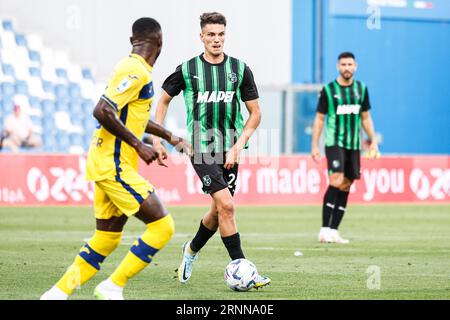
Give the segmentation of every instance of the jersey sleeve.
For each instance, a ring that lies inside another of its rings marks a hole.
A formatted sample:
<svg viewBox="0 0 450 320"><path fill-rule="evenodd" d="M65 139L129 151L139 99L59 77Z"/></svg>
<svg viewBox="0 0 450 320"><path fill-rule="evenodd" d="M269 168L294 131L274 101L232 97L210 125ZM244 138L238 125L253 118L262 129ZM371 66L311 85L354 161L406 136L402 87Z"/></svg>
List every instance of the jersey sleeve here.
<svg viewBox="0 0 450 320"><path fill-rule="evenodd" d="M143 87L148 81L147 77L144 72L143 72L137 68L129 68L125 69L120 69L116 70L111 78L105 91L101 98L113 108L117 111L121 110L125 106L130 102L136 99Z"/></svg>
<svg viewBox="0 0 450 320"><path fill-rule="evenodd" d="M366 87L365 96L363 98L361 109L362 112L369 111L371 108L369 96L369 92L367 88Z"/></svg>
<svg viewBox="0 0 450 320"><path fill-rule="evenodd" d="M181 65L176 68L175 72L170 75L164 82L162 86L163 90L164 90L172 97L177 96L180 92L186 88L185 82L183 77Z"/></svg>
<svg viewBox="0 0 450 320"><path fill-rule="evenodd" d="M328 108L327 95L325 89L321 89L323 90L320 93L320 94L317 106L316 111L320 113L327 114L328 112Z"/></svg>
<svg viewBox="0 0 450 320"><path fill-rule="evenodd" d="M243 79L240 87L241 95L241 99L243 102L253 100L259 98L259 96L256 84L254 80L253 74L250 68L246 65L244 71L243 75Z"/></svg>

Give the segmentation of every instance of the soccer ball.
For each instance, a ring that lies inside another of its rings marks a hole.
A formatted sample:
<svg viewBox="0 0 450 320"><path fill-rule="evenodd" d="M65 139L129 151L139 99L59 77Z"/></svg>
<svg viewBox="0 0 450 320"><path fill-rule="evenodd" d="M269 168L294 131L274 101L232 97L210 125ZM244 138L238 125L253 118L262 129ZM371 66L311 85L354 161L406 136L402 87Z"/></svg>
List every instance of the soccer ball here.
<svg viewBox="0 0 450 320"><path fill-rule="evenodd" d="M237 259L230 262L227 266L225 270L224 278L227 285L231 290L237 291L241 291L241 292L250 290L255 284L255 280L257 276L257 269L255 265L250 261L246 259Z"/></svg>

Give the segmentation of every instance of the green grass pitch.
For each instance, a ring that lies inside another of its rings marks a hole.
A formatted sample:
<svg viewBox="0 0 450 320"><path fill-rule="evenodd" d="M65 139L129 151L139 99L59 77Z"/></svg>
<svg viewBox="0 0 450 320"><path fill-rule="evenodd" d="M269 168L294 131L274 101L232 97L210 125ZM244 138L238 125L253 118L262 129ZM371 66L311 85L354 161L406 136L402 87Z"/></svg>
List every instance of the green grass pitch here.
<svg viewBox="0 0 450 320"><path fill-rule="evenodd" d="M188 284L181 284L173 277L180 261L182 243L192 237L206 208L196 207L170 207L176 223L176 234L167 247L157 254L151 265L130 281L124 293L126 299L165 299L178 300L201 299L377 299L450 299L450 205L351 205L340 228L343 236L350 239L350 245L318 244L317 238L321 217L320 206L276 207L237 207L237 220L246 257L255 263L260 273L272 277L272 284L265 288L244 293L233 292L226 287L223 278L224 269L229 259L218 234L213 237L204 249L196 262L191 280ZM83 242L93 234L94 222L92 208L52 207L36 208L0 208L0 299L36 299L56 282L73 260ZM102 280L108 277L126 253L134 239L144 231L144 225L132 217L126 226L122 244L103 264L102 269L94 278L73 294L72 299L92 299L93 289ZM295 256L294 251L301 251L303 255Z"/></svg>

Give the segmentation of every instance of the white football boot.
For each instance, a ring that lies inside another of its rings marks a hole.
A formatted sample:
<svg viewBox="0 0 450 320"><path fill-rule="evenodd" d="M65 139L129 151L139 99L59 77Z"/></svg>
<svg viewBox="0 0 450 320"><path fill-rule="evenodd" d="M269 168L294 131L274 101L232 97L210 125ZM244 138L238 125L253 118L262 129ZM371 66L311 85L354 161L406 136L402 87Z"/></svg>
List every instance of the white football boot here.
<svg viewBox="0 0 450 320"><path fill-rule="evenodd" d="M95 288L94 293L94 297L99 300L124 300L123 293L123 288L115 284L108 278L102 282Z"/></svg>
<svg viewBox="0 0 450 320"><path fill-rule="evenodd" d="M331 236L331 229L328 227L321 227L321 228L318 235L318 241L322 243L329 243L333 242L333 240Z"/></svg>
<svg viewBox="0 0 450 320"><path fill-rule="evenodd" d="M183 251L183 258L181 263L178 269L177 270L178 274L178 278L181 283L186 283L190 279L192 271L193 266L193 262L198 258L198 252L194 254L191 254L188 249L189 244L190 246L190 241L188 241L184 243L182 251Z"/></svg>
<svg viewBox="0 0 450 320"><path fill-rule="evenodd" d="M268 285L271 283L271 279L267 277L263 276L262 276L258 274L256 277L254 286L253 287L253 288L258 289Z"/></svg>
<svg viewBox="0 0 450 320"><path fill-rule="evenodd" d="M330 235L333 243L345 244L349 243L349 240L347 239L342 238L339 233L338 230L334 229L330 229Z"/></svg>
<svg viewBox="0 0 450 320"><path fill-rule="evenodd" d="M67 300L69 296L69 295L56 286L53 286L53 287L44 293L40 298L40 300Z"/></svg>

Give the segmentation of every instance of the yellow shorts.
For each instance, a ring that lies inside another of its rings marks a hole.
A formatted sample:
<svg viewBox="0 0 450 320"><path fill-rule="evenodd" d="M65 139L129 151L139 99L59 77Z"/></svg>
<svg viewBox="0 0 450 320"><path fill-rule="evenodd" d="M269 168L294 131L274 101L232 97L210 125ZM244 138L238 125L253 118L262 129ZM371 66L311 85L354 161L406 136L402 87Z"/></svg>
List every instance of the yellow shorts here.
<svg viewBox="0 0 450 320"><path fill-rule="evenodd" d="M149 195L155 191L154 187L146 180L135 171L131 170L127 170L120 173L120 177L118 180L114 177L99 181L95 181L94 198L94 203L95 219L109 219L114 216L119 217L124 214L128 217L138 212L141 204Z"/></svg>

